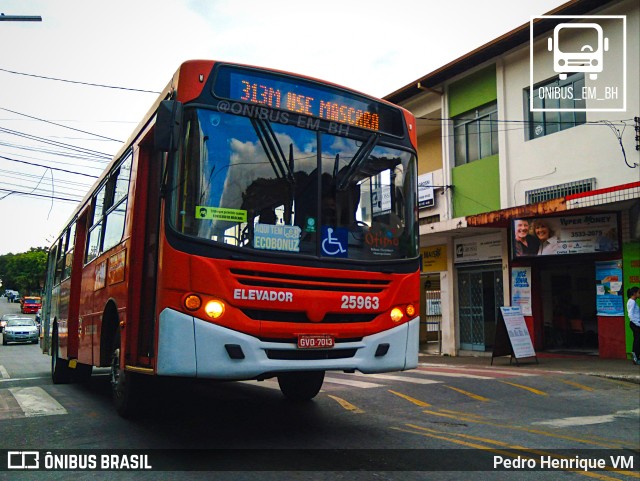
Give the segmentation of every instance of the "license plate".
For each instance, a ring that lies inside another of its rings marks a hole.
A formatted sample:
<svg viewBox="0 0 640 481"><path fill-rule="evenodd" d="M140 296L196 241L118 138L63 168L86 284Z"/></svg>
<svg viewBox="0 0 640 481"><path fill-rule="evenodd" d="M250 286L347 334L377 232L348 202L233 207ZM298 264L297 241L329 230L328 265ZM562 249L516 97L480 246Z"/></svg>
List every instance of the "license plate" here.
<svg viewBox="0 0 640 481"><path fill-rule="evenodd" d="M315 349L330 348L334 347L334 340L333 336L329 335L301 334L298 337L297 347L301 349Z"/></svg>

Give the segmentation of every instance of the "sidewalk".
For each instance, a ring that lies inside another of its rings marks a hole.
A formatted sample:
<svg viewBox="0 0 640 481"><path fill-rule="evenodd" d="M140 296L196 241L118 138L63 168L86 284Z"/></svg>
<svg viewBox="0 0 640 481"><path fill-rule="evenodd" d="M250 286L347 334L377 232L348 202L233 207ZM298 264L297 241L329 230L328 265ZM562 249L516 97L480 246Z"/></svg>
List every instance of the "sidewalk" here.
<svg viewBox="0 0 640 481"><path fill-rule="evenodd" d="M463 366L488 368L511 369L516 370L520 369L533 370L554 371L603 377L640 384L640 366L633 364L631 360L611 359L601 359L596 356L571 355L557 354L542 352L537 353L538 364L534 358L521 359L517 365L515 359L510 363L510 356L493 358L493 365L491 365L492 360L491 353L478 353L465 351L454 357L432 353L425 345L421 345L419 359L420 363L438 364L456 366Z"/></svg>

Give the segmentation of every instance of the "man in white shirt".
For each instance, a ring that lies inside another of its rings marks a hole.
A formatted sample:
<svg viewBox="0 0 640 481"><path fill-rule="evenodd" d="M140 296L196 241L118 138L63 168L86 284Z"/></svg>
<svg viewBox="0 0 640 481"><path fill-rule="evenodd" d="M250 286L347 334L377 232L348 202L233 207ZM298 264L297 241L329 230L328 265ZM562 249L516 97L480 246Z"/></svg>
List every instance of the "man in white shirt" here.
<svg viewBox="0 0 640 481"><path fill-rule="evenodd" d="M633 338L632 355L634 364L640 364L640 308L636 302L636 300L640 295L640 287L634 286L627 290L628 299L627 304L627 310L631 328L633 333Z"/></svg>

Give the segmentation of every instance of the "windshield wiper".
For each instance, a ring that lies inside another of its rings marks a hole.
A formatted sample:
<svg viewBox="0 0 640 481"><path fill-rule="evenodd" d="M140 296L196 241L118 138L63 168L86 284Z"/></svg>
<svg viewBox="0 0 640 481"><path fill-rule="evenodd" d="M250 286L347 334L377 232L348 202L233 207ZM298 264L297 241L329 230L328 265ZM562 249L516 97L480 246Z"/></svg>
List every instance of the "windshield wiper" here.
<svg viewBox="0 0 640 481"><path fill-rule="evenodd" d="M361 145L350 161L343 176L337 183L337 190L345 190L356 173L358 168L366 158L367 159L377 144L379 138L376 133L370 135L366 142Z"/></svg>
<svg viewBox="0 0 640 481"><path fill-rule="evenodd" d="M250 120L265 153L275 173L277 178L285 178L292 184L294 180L293 173L293 144L289 145L289 159L287 160L280 144L269 122L264 120L251 118Z"/></svg>

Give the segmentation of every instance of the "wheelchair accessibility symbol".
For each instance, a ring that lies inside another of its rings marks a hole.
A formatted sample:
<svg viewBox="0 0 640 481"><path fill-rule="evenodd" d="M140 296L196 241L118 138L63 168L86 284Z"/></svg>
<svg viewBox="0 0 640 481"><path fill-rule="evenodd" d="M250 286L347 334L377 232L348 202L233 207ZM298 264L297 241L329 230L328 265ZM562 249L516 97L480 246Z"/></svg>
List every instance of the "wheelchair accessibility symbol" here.
<svg viewBox="0 0 640 481"><path fill-rule="evenodd" d="M342 257L346 258L348 254L347 248L348 244L348 230L345 228L335 228L324 226L322 228L322 254L326 256L335 257Z"/></svg>

